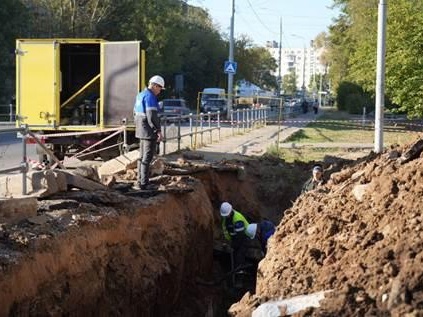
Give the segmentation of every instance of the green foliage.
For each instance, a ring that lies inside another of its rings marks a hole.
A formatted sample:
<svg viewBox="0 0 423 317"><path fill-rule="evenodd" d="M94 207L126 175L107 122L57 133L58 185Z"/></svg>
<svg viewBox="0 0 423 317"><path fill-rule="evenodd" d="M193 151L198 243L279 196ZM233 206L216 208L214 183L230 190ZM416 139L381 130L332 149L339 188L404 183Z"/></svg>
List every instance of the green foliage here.
<svg viewBox="0 0 423 317"><path fill-rule="evenodd" d="M362 114L363 112L363 107L365 107L365 99L362 94L357 93L353 93L348 95L345 102L346 102L345 107L348 112L352 114Z"/></svg>
<svg viewBox="0 0 423 317"><path fill-rule="evenodd" d="M2 0L0 3L0 20L2 24L0 34L0 78L1 82L0 89L0 103L7 103L10 101L10 97L14 94L15 62L14 47L15 49L15 39L19 37L27 32L27 12L24 6L19 1L13 0Z"/></svg>
<svg viewBox="0 0 423 317"><path fill-rule="evenodd" d="M283 77L283 86L284 94L287 95L291 95L291 96L295 95L297 89L296 84L296 74L294 70L291 71L291 72Z"/></svg>
<svg viewBox="0 0 423 317"><path fill-rule="evenodd" d="M423 60L422 55L423 45L421 40L423 36L423 1L398 0L389 2L388 8L386 54L386 107L390 107L390 101L400 111L407 113L409 117L423 117ZM329 53L330 67L330 75L333 86L336 90L342 81L354 82L372 97L375 95L375 87L378 4L378 0L335 0L333 4L340 9L341 14L337 21L331 26L329 35L330 47ZM358 100L357 96L352 99Z"/></svg>
<svg viewBox="0 0 423 317"><path fill-rule="evenodd" d="M352 114L363 114L363 107L366 107L366 112L370 112L374 108L372 100L368 94L364 92L361 86L357 84L345 81L340 83L337 90L336 95L336 101L338 109L342 111L346 111Z"/></svg>
<svg viewBox="0 0 423 317"><path fill-rule="evenodd" d="M267 88L269 90L276 89L277 87L276 77L270 74L271 71L275 71L277 67L276 60L271 55L269 51L262 47L252 46L252 41L243 35L240 40L237 41L236 49L237 55L237 60L239 64L239 71L235 78L247 80L254 83L263 88Z"/></svg>
<svg viewBox="0 0 423 317"><path fill-rule="evenodd" d="M0 17L3 22L0 34L0 51L2 58L0 62L0 75L7 84L0 86L0 96L4 95L7 86L9 96L14 88L14 47L16 38L100 38L113 41L124 40L139 40L146 51L146 75L161 74L166 78L167 89L162 97L169 97L176 94L174 75L184 74L184 90L181 96L186 98L190 105L195 105L197 93L205 87L226 87L227 76L223 71L224 62L227 58L229 49L228 40L221 35L218 28L214 25L210 16L203 8L192 6L181 0L118 0L1 0L0 5ZM269 72L276 70L276 62L265 49L252 46L251 40L242 35L235 43L235 59L238 63L237 79L244 79L270 89L276 87L276 79Z"/></svg>

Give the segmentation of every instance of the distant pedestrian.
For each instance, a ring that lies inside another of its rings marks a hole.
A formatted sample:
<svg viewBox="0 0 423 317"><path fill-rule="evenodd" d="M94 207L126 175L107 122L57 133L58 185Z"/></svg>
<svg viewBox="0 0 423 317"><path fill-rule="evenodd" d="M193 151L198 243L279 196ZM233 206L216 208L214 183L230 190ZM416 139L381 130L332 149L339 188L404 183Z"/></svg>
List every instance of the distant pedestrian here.
<svg viewBox="0 0 423 317"><path fill-rule="evenodd" d="M165 83L163 77L156 75L149 79L148 87L137 95L134 107L134 112L136 127L136 137L140 139L140 155L138 167L138 178L136 188L138 187L143 190L153 189L157 189L157 187L149 182L150 165L156 150L157 144L163 139L162 135L159 115L160 109L158 99L157 97L164 88Z"/></svg>
<svg viewBox="0 0 423 317"><path fill-rule="evenodd" d="M304 193L308 191L313 190L325 184L327 182L326 181L323 176L323 168L321 164L315 164L313 167L312 171L312 175L304 184L302 188L302 193Z"/></svg>
<svg viewBox="0 0 423 317"><path fill-rule="evenodd" d="M302 110L304 114L308 112L308 104L306 100L304 99L303 98L301 105Z"/></svg>
<svg viewBox="0 0 423 317"><path fill-rule="evenodd" d="M314 114L318 114L318 111L319 105L317 100L315 100L313 104L313 106Z"/></svg>
<svg viewBox="0 0 423 317"><path fill-rule="evenodd" d="M263 254L265 255L267 251L267 243L269 238L274 234L275 230L275 226L271 221L267 220L264 220L259 223L253 223L247 226L247 235L251 238L249 239L253 239L257 238L260 243Z"/></svg>

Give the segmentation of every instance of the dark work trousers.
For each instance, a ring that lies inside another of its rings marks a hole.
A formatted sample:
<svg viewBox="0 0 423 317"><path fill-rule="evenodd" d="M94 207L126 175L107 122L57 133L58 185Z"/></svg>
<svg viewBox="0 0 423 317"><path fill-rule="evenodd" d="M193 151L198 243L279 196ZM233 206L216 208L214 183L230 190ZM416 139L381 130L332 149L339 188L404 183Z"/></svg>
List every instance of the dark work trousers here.
<svg viewBox="0 0 423 317"><path fill-rule="evenodd" d="M148 185L149 181L150 164L153 158L156 149L157 139L140 139L140 157L138 161L138 181L139 185Z"/></svg>
<svg viewBox="0 0 423 317"><path fill-rule="evenodd" d="M234 236L232 236L231 245L233 249L234 255L234 268L236 268L240 266L245 264L246 260L246 253L248 246L248 239L244 232L241 232Z"/></svg>

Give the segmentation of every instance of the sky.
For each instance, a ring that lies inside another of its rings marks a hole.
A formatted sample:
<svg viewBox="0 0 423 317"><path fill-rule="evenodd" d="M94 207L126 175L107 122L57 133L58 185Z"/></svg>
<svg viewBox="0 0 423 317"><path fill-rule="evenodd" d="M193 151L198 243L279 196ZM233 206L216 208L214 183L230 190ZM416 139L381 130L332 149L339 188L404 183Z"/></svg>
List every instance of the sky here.
<svg viewBox="0 0 423 317"><path fill-rule="evenodd" d="M235 0L235 18L234 33L236 38L243 34L247 34L257 46L264 46L267 41L280 41L280 22L282 18L282 47L289 48L300 48L304 46L309 46L310 41L314 39L320 32L327 31L327 27L332 23L332 19L338 16L338 11L331 8L333 0ZM220 32L229 34L232 4L232 0L187 0L190 5L202 7L208 11L213 19L214 23L220 26Z"/></svg>

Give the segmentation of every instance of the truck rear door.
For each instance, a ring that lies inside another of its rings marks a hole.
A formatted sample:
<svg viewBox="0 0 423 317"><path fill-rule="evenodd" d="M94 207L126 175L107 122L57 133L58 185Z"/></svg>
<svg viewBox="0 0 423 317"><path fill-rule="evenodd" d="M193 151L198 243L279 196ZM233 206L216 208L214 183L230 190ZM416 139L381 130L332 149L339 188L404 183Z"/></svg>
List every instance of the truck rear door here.
<svg viewBox="0 0 423 317"><path fill-rule="evenodd" d="M140 46L138 41L130 42L108 42L102 43L101 71L102 75L101 82L101 102L102 116L100 117L101 125L107 127L118 126L122 124L122 120L126 119L128 123L133 123L133 108L136 95L140 89L140 80L144 71L140 68L141 63L140 60L142 55L140 51Z"/></svg>
<svg viewBox="0 0 423 317"><path fill-rule="evenodd" d="M16 80L17 124L27 124L32 128L44 128L55 127L60 121L59 97L57 88L60 83L59 58L59 51L58 47L53 40L17 40L16 47L16 61L17 65Z"/></svg>

